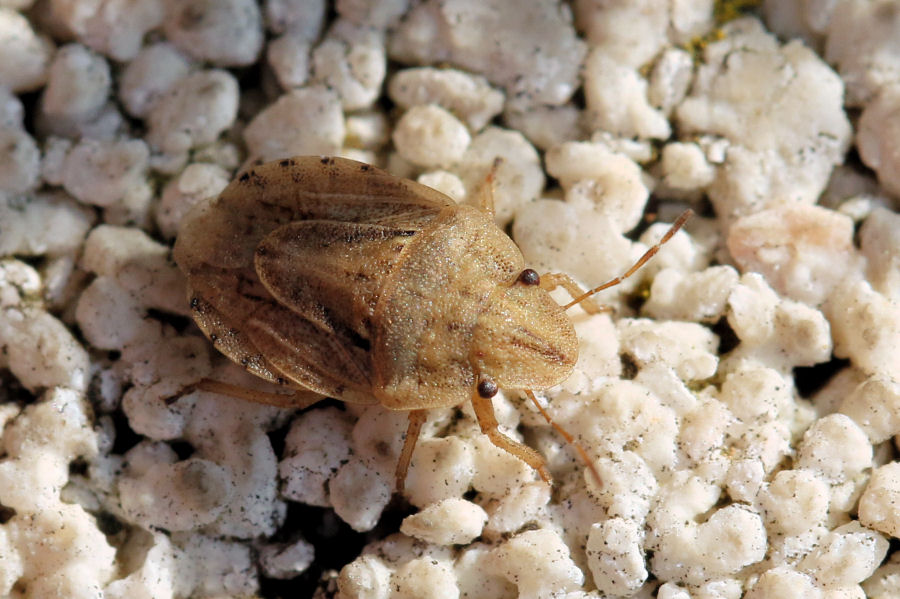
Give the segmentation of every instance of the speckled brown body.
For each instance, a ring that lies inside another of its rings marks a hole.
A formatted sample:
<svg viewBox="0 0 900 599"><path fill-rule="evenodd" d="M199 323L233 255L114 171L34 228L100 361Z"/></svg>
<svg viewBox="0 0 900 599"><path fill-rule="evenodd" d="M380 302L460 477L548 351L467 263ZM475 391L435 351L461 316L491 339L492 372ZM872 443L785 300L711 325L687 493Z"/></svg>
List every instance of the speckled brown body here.
<svg viewBox="0 0 900 599"><path fill-rule="evenodd" d="M358 162L337 158L302 157L256 166L235 179L218 197L195 208L183 222L173 255L188 279L194 320L222 353L263 379L351 402L380 404L396 411L459 405L472 397L480 380L488 378L503 388L546 388L568 377L577 358L577 341L570 320L544 289L517 281L525 266L521 252L483 209L458 205L437 191Z"/></svg>

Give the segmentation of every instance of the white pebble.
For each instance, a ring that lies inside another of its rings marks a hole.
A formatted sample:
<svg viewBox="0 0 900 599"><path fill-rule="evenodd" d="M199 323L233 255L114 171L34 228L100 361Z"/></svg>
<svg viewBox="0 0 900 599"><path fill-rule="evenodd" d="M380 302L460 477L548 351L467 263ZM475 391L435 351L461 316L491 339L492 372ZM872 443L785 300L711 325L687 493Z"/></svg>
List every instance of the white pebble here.
<svg viewBox="0 0 900 599"><path fill-rule="evenodd" d="M484 506L490 519L484 529L487 534L506 533L512 533L519 530L528 523L540 519L551 499L551 488L542 481L535 481L510 489L508 494L498 499L492 499Z"/></svg>
<svg viewBox="0 0 900 599"><path fill-rule="evenodd" d="M125 203L128 195L142 193L147 186L146 173L148 168L149 150L147 146L142 140L136 139L117 141L104 141L85 139L74 146L64 160L61 171L62 183L66 190L83 203L104 207L108 207L116 203Z"/></svg>
<svg viewBox="0 0 900 599"><path fill-rule="evenodd" d="M900 84L895 83L880 90L871 102L867 103L859 119L856 142L860 157L865 164L876 172L880 183L889 194L896 195L900 194L900 147L897 140L900 135Z"/></svg>
<svg viewBox="0 0 900 599"><path fill-rule="evenodd" d="M874 446L900 433L900 386L895 380L885 377L876 376L865 380L844 396L839 407L840 412L849 416L867 433L870 441Z"/></svg>
<svg viewBox="0 0 900 599"><path fill-rule="evenodd" d="M474 441L474 476L471 483L473 488L490 498L502 498L524 482L531 482L536 475L533 469L521 460L496 446L485 435L479 435Z"/></svg>
<svg viewBox="0 0 900 599"><path fill-rule="evenodd" d="M714 167L708 162L702 149L696 143L688 143L674 142L665 145L662 150L661 163L662 184L676 190L701 190L714 181L715 173Z"/></svg>
<svg viewBox="0 0 900 599"><path fill-rule="evenodd" d="M798 564L798 569L811 575L818 584L827 588L831 588L860 583L871 575L882 561L888 549L888 542L881 534L863 527L856 521L852 521L829 532L809 554Z"/></svg>
<svg viewBox="0 0 900 599"><path fill-rule="evenodd" d="M329 484L330 501L337 515L355 530L360 532L370 530L376 525L383 510L387 505L391 497L394 482L392 477L386 476L371 467L371 465L356 458L352 458L340 468Z"/></svg>
<svg viewBox="0 0 900 599"><path fill-rule="evenodd" d="M900 381L900 353L894 350L900 346L900 302L890 300L876 291L865 281L844 283L834 291L825 308L830 320L835 347L835 355L851 359L857 367L869 374L881 374Z"/></svg>
<svg viewBox="0 0 900 599"><path fill-rule="evenodd" d="M164 188L156 212L156 221L163 236L171 239L177 235L180 223L185 214L196 204L204 199L218 195L228 183L231 178L228 172L219 165L202 163L191 163L175 178L169 181Z"/></svg>
<svg viewBox="0 0 900 599"><path fill-rule="evenodd" d="M730 498L735 502L751 503L756 497L762 487L765 471L760 460L756 459L738 459L732 461L725 478L723 482Z"/></svg>
<svg viewBox="0 0 900 599"><path fill-rule="evenodd" d="M391 587L390 582L392 571L377 557L370 554L364 554L342 568L338 580L338 589L343 596L361 599L388 599Z"/></svg>
<svg viewBox="0 0 900 599"><path fill-rule="evenodd" d="M489 557L492 548L488 545L476 543L465 548L454 564L454 571L456 575L461 599L477 599L483 597L487 597L499 599L514 599L516 595L515 587L493 569Z"/></svg>
<svg viewBox="0 0 900 599"><path fill-rule="evenodd" d="M310 41L299 35L289 33L281 36L270 42L266 48L266 58L276 77L280 86L284 89L289 89L299 87L305 84L309 77L309 69Z"/></svg>
<svg viewBox="0 0 900 599"><path fill-rule="evenodd" d="M125 475L117 482L122 508L129 519L147 528L160 528L172 531L184 531L196 529L212 522L218 517L233 493L233 486L230 473L220 465L201 459L191 458L174 464L154 463L145 471L136 476Z"/></svg>
<svg viewBox="0 0 900 599"><path fill-rule="evenodd" d="M525 5L497 0L454 0L440 2L429 0L414 7L399 25L391 40L390 51L392 57L404 63L426 64L444 61L483 75L491 82L505 88L514 105L524 107L544 104L557 105L565 103L578 86L578 75L585 49L582 41L578 39L566 11L561 11L556 3L544 0Z"/></svg>
<svg viewBox="0 0 900 599"><path fill-rule="evenodd" d="M485 78L461 70L423 67L400 70L389 80L388 93L391 99L401 107L407 109L419 105L435 104L451 112L464 121L471 131L480 131L498 114L502 111L504 98L503 94L490 86Z"/></svg>
<svg viewBox="0 0 900 599"><path fill-rule="evenodd" d="M847 105L853 107L866 105L884 86L897 82L896 74L900 65L895 44L900 35L900 19L894 11L891 0L870 1L866 0L846 0L835 3L831 21L836 25L828 30L824 54L827 61L836 66L847 87Z"/></svg>
<svg viewBox="0 0 900 599"><path fill-rule="evenodd" d="M859 237L861 253L866 259L866 277L874 289L892 300L900 300L900 214L877 206L871 212L859 230Z"/></svg>
<svg viewBox="0 0 900 599"><path fill-rule="evenodd" d="M788 536L799 535L825 523L829 507L829 491L827 483L808 470L782 470L761 493L759 500L770 526L770 531Z"/></svg>
<svg viewBox="0 0 900 599"><path fill-rule="evenodd" d="M597 211L610 219L618 231L623 233L632 229L640 222L650 192L642 179L641 169L635 162L623 155L609 150L604 144L588 142L567 142L549 150L546 155L548 173L559 179L566 191L566 201L574 203L585 201L595 205Z"/></svg>
<svg viewBox="0 0 900 599"><path fill-rule="evenodd" d="M594 524L591 528L585 549L590 570L595 584L600 592L615 595L629 595L641 587L648 575L644 559L642 530L638 523L620 518L612 518L603 522Z"/></svg>
<svg viewBox="0 0 900 599"><path fill-rule="evenodd" d="M5 365L24 387L33 391L61 386L82 391L87 389L90 368L88 355L66 326L51 314L35 306L25 306L21 308L10 307L0 311L0 338L5 356L3 360Z"/></svg>
<svg viewBox="0 0 900 599"><path fill-rule="evenodd" d="M260 549L260 565L266 576L278 579L288 579L293 578L304 572L313 563L315 554L314 546L302 539L289 543L264 544Z"/></svg>
<svg viewBox="0 0 900 599"><path fill-rule="evenodd" d="M539 272L565 272L587 285L596 285L611 279L625 271L631 260L632 243L620 232L613 221L599 212L592 203L580 202L575 204L553 200L538 200L524 205L517 211L513 227L513 237L521 249L528 264ZM601 303L606 303L622 290L623 286L619 286L598 297ZM585 259L589 257L603 256L603 260Z"/></svg>
<svg viewBox="0 0 900 599"><path fill-rule="evenodd" d="M544 188L545 178L538 152L520 132L489 126L474 137L457 165L452 170L464 181L468 198L476 197L476 191L481 189L497 158L503 159L496 170L492 189L495 212L495 221L501 227L509 223L518 208L539 197Z"/></svg>
<svg viewBox="0 0 900 599"><path fill-rule="evenodd" d="M668 116L685 97L689 90L693 77L694 63L690 53L680 48L671 47L665 49L655 62L649 76L647 94L648 99L652 105ZM690 162L694 163L693 157Z"/></svg>
<svg viewBox="0 0 900 599"><path fill-rule="evenodd" d="M106 55L119 62L126 62L134 58L140 49L146 33L159 27L163 21L165 10L165 0L131 0L127 2L105 2L98 6L91 6L78 2L54 2L54 16L59 18L73 32L81 42L98 52Z"/></svg>
<svg viewBox="0 0 900 599"><path fill-rule="evenodd" d="M342 107L348 111L370 108L381 92L382 85L386 72L386 60L383 37L381 33L368 26L356 26L347 21L337 20L325 37L312 51L312 81L336 92L340 98Z"/></svg>
<svg viewBox="0 0 900 599"><path fill-rule="evenodd" d="M598 488L593 476L586 472L586 479L589 493L606 512L611 517L641 522L650 511L651 501L660 488L653 472L645 461L637 453L630 451L621 451L609 458L605 457L597 461L595 465L603 483L602 487Z"/></svg>
<svg viewBox="0 0 900 599"><path fill-rule="evenodd" d="M860 498L858 507L859 521L867 527L879 531L896 538L900 536L900 462L893 462L879 467L873 471L865 490Z"/></svg>
<svg viewBox="0 0 900 599"><path fill-rule="evenodd" d="M466 195L465 187L461 179L456 175L447 171L439 170L423 173L417 178L417 182L426 185L443 193L457 202L464 200Z"/></svg>
<svg viewBox="0 0 900 599"><path fill-rule="evenodd" d="M706 379L715 373L718 363L716 352L718 340L710 330L696 323L669 321L660 322L647 319L622 319L617 324L622 349L632 357L639 367L654 363L662 363L673 367L681 379L686 381Z"/></svg>
<svg viewBox="0 0 900 599"><path fill-rule="evenodd" d="M21 127L5 126L0 123L0 192L22 193L38 187L40 174L41 153L34 138Z"/></svg>
<svg viewBox="0 0 900 599"><path fill-rule="evenodd" d="M820 57L797 40L781 45L756 19L744 18L731 21L721 28L722 39L707 46L689 96L675 109L679 135L692 136L710 134L729 140L727 152L708 193L718 216L727 224L732 218L780 205L814 203L824 188L834 166L842 161L851 140L851 127L843 108L843 82Z"/></svg>
<svg viewBox="0 0 900 599"><path fill-rule="evenodd" d="M441 545L464 545L469 543L480 535L488 517L486 512L480 506L460 498L449 498L428 506L415 514L409 516L403 520L400 529L402 533L432 544Z"/></svg>
<svg viewBox="0 0 900 599"><path fill-rule="evenodd" d="M900 587L900 557L894 553L882 566L878 568L872 576L861 584L868 598L872 599L892 599L896 594L896 589Z"/></svg>
<svg viewBox="0 0 900 599"><path fill-rule="evenodd" d="M745 599L822 599L823 595L821 590L817 587L811 577L788 566L777 566L762 573L754 585L745 595Z"/></svg>
<svg viewBox="0 0 900 599"><path fill-rule="evenodd" d="M130 572L127 576L113 581L103 589L105 599L171 599L175 593L176 552L168 536L162 533L154 533L148 538L134 534L120 551L136 551L143 554L143 559L140 563L140 567Z"/></svg>
<svg viewBox="0 0 900 599"><path fill-rule="evenodd" d="M331 155L337 153L343 142L345 133L344 118L338 96L332 91L320 86L296 89L283 95L272 104L257 114L244 130L244 135L251 157L264 162L299 155Z"/></svg>
<svg viewBox="0 0 900 599"><path fill-rule="evenodd" d="M445 168L459 161L472 139L464 124L446 110L436 105L414 106L405 112L398 122L393 134L393 140L398 153L408 161L426 168Z"/></svg>
<svg viewBox="0 0 900 599"><path fill-rule="evenodd" d="M181 50L196 60L208 62L216 66L227 67L243 66L251 64L256 60L263 43L262 17L257 3L253 0L173 0L168 2L163 28L167 38Z"/></svg>
<svg viewBox="0 0 900 599"><path fill-rule="evenodd" d="M406 495L411 504L421 508L436 502L460 496L466 492L472 482L475 473L474 450L471 443L456 436L449 436L442 438L421 438L417 443L405 484Z"/></svg>
<svg viewBox="0 0 900 599"><path fill-rule="evenodd" d="M49 69L47 84L42 94L40 110L46 120L53 123L54 130L61 130L90 121L99 115L110 94L112 80L109 65L101 56L78 44L69 44L59 49L55 55Z"/></svg>
<svg viewBox="0 0 900 599"><path fill-rule="evenodd" d="M180 550L177 562L177 595L186 596L196 595L209 596L245 596L257 594L259 585L256 569L253 565L250 547L242 543L194 533L176 537Z"/></svg>
<svg viewBox="0 0 900 599"><path fill-rule="evenodd" d="M283 456L279 464L279 475L282 481L281 491L285 498L311 505L326 507L330 505L328 496L327 483L351 454L350 443L352 424L344 413L334 408L311 410L294 420L286 437Z"/></svg>
<svg viewBox="0 0 900 599"><path fill-rule="evenodd" d="M582 111L572 104L565 104L560 106L546 106L530 107L521 111L507 110L504 114L504 123L510 128L521 132L532 143L541 150L548 150L567 141L584 137L584 125Z"/></svg>
<svg viewBox="0 0 900 599"><path fill-rule="evenodd" d="M667 139L671 133L671 127L665 116L650 104L647 95L647 81L632 67L620 63L600 49L596 48L589 53L584 69L586 106L594 129L601 129L617 136L658 139Z"/></svg>
<svg viewBox="0 0 900 599"><path fill-rule="evenodd" d="M458 599L459 591L453 570L446 564L431 558L423 557L411 560L398 568L391 578L391 585L394 591L389 595L390 599Z"/></svg>
<svg viewBox="0 0 900 599"><path fill-rule="evenodd" d="M775 369L749 364L726 374L721 384L718 399L731 410L736 417L745 423L760 421L787 420L795 408L792 387Z"/></svg>
<svg viewBox="0 0 900 599"><path fill-rule="evenodd" d="M40 87L46 81L48 68L53 50L53 45L49 40L37 34L24 16L11 8L0 6L0 47L4 48L0 60L0 86L14 93L20 93L32 91Z"/></svg>
<svg viewBox="0 0 900 599"><path fill-rule="evenodd" d="M726 313L728 299L739 278L737 271L731 266L712 266L702 271L691 273L683 273L671 268L660 271L653 279L648 300L643 307L644 312L649 316L660 319L708 322L715 323Z"/></svg>
<svg viewBox="0 0 900 599"><path fill-rule="evenodd" d="M848 216L817 206L791 205L763 211L741 218L731 227L727 240L728 249L742 270L761 273L775 290L792 299L815 306L822 303L830 292L858 264L853 244L853 222Z"/></svg>
<svg viewBox="0 0 900 599"><path fill-rule="evenodd" d="M832 484L842 483L855 477L871 466L872 458L872 448L866 435L850 418L842 414L831 414L816 421L805 433L797 451L796 467L810 469Z"/></svg>
<svg viewBox="0 0 900 599"><path fill-rule="evenodd" d="M267 28L278 35L289 31L302 36L309 41L313 41L319 36L326 13L326 2L322 0L264 0L264 13Z"/></svg>
<svg viewBox="0 0 900 599"><path fill-rule="evenodd" d="M583 584L584 575L571 558L569 548L558 534L548 529L540 529L521 533L495 549L490 558L496 570L517 586L520 599L526 599L546 597L554 592L577 590Z"/></svg>
<svg viewBox="0 0 900 599"><path fill-rule="evenodd" d="M189 71L189 61L169 42L159 42L143 48L125 67L121 74L118 87L119 97L129 114L136 117L145 117L158 99Z"/></svg>
<svg viewBox="0 0 900 599"><path fill-rule="evenodd" d="M149 130L146 138L149 144L169 154L183 153L193 148L214 142L223 131L232 125L237 113L238 101L238 85L236 79L225 70L204 70L187 75L179 80L151 106L147 119Z"/></svg>

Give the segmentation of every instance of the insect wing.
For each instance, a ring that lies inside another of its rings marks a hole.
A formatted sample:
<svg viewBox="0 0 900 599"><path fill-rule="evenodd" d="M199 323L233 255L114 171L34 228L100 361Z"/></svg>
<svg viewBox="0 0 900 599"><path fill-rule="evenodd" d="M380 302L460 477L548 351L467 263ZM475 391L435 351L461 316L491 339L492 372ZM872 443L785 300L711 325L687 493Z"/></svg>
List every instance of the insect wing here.
<svg viewBox="0 0 900 599"><path fill-rule="evenodd" d="M389 267L385 253L373 251L377 240L353 244L353 224L370 224L399 233L377 237L401 239L428 225L452 200L431 189L358 162L336 158L302 157L258 166L238 177L216 198L195 207L184 219L174 252L175 260L189 279L196 323L225 355L270 382L284 378L321 393L350 401L373 402L370 386L371 357L362 342L365 312L356 315L354 306L371 303L376 283L331 276L327 285L318 285L319 293L305 291L304 273L341 272L348 276L371 276L374 280ZM259 246L275 256L274 250L283 240L294 244L279 260L267 262L267 286L260 281L253 262ZM298 241L294 227L318 221L320 229L308 228L309 238ZM295 263L313 265L305 270L289 268L289 254L295 250L300 256ZM317 243L333 249L319 255L309 250Z"/></svg>

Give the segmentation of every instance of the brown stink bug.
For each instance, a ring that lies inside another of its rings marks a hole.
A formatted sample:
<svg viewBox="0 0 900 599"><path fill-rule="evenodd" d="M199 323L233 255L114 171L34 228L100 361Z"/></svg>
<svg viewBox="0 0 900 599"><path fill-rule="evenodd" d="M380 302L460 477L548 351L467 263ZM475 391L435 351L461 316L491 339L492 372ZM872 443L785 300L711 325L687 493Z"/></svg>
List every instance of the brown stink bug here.
<svg viewBox="0 0 900 599"><path fill-rule="evenodd" d="M253 167L231 182L219 196L195 207L184 219L174 250L174 258L187 277L193 318L219 351L258 377L291 388L291 393L263 393L205 379L195 387L259 402L288 407L305 407L325 396L409 412L409 427L396 471L397 489L401 490L416 441L428 409L472 403L480 428L494 444L523 460L550 480L540 453L499 433L491 401L499 388L524 390L550 421L530 390L548 388L565 380L573 370L578 354L576 334L564 310L633 274L685 223L688 212L626 274L587 292L565 274L540 275L525 266L520 249L493 223L491 193L483 193L481 207L458 205L442 193L365 164L341 158L299 157ZM547 291L562 285L575 299L564 307L557 304ZM584 451L576 445L589 467L594 470ZM599 308L585 301L590 312ZM571 436L554 424L571 443Z"/></svg>

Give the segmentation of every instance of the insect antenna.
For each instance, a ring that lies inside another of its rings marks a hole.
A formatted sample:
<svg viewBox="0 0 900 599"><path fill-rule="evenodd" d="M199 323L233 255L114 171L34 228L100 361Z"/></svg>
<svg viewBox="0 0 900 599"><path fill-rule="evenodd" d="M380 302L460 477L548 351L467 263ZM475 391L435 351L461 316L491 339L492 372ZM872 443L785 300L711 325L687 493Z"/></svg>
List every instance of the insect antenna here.
<svg viewBox="0 0 900 599"><path fill-rule="evenodd" d="M688 209L682 213L658 243L657 243L644 253L639 260L635 263L623 274L603 284L588 291L577 297L563 307L564 311L584 301L599 292L622 283L626 279L633 275L637 271L658 252L660 248L674 236L684 225L693 214L692 210Z"/></svg>
<svg viewBox="0 0 900 599"><path fill-rule="evenodd" d="M600 475L593 462L590 458L585 450L569 432L556 422L552 418L546 410L541 405L534 394L531 390L525 390L524 392L537 408L540 413L555 430L571 445L575 448L582 460L591 472L600 488L604 486Z"/></svg>

